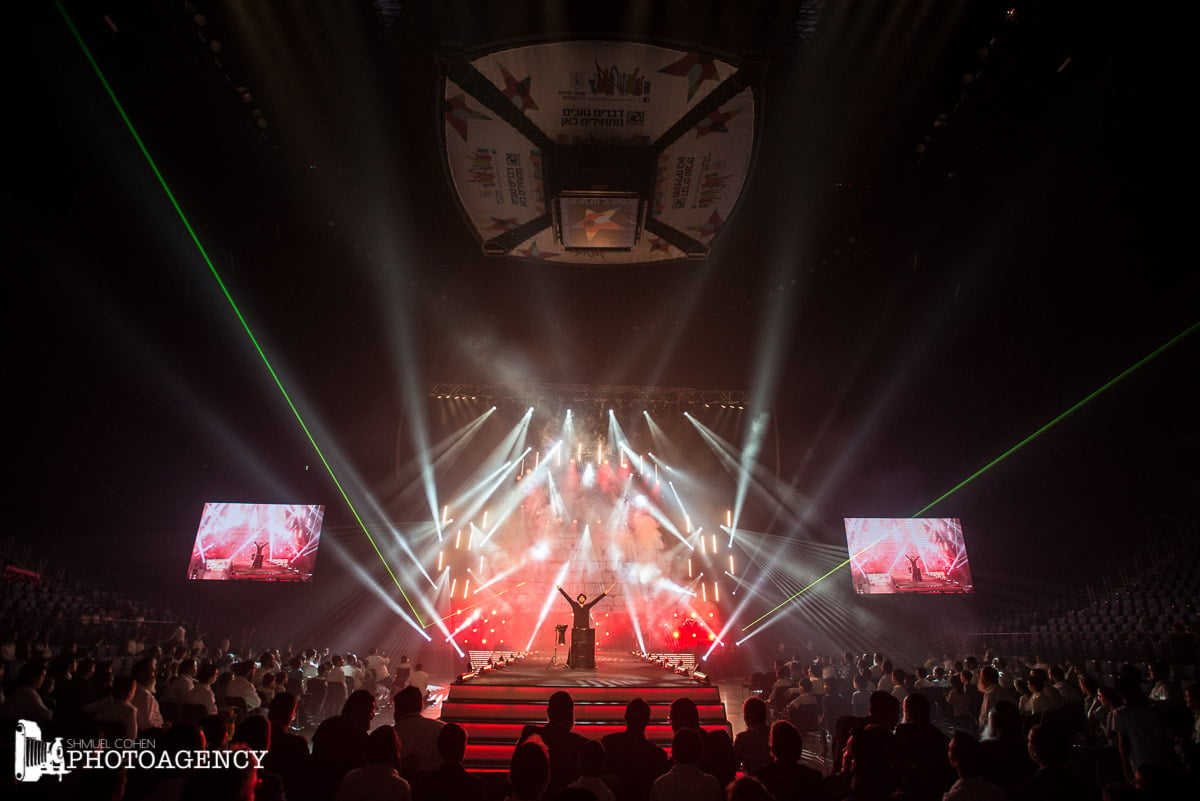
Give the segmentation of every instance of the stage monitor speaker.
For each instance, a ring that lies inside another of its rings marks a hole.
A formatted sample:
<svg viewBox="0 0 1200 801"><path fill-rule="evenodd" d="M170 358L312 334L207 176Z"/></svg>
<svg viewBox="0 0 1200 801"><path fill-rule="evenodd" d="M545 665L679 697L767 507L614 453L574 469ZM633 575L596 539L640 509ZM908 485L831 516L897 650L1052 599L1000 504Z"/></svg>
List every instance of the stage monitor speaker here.
<svg viewBox="0 0 1200 801"><path fill-rule="evenodd" d="M574 628L570 631L572 635L571 644L572 662L570 666L575 669L595 670L595 630L591 628L585 629Z"/></svg>

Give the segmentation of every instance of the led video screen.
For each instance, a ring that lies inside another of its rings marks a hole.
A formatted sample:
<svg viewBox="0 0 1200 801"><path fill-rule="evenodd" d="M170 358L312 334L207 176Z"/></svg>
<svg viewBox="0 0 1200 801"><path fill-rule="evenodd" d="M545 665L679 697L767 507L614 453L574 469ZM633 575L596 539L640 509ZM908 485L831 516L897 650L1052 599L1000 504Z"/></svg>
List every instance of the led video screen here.
<svg viewBox="0 0 1200 801"><path fill-rule="evenodd" d="M193 580L311 581L325 509L323 505L299 504L214 503L205 503L186 576Z"/></svg>
<svg viewBox="0 0 1200 801"><path fill-rule="evenodd" d="M961 524L957 518L845 518L845 527L854 589L859 594L927 594L970 593L974 591Z"/></svg>

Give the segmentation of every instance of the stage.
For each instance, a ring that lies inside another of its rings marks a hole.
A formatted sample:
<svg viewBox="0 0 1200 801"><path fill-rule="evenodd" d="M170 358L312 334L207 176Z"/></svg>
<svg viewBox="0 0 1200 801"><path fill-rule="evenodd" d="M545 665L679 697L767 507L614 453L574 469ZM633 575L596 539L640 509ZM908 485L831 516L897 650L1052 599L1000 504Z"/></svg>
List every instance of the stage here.
<svg viewBox="0 0 1200 801"><path fill-rule="evenodd" d="M474 770L505 770L524 724L545 724L547 702L551 694L565 689L575 701L575 732L594 740L624 729L624 708L635 696L643 699L651 706L651 721L645 735L653 742L668 748L673 734L667 722L669 705L677 698L687 697L696 702L704 728L723 727L733 735L719 688L671 671L630 654L601 651L596 653L596 670L572 670L551 663L551 653L533 653L518 661L452 684L441 706L440 720L462 724L469 736L465 767Z"/></svg>

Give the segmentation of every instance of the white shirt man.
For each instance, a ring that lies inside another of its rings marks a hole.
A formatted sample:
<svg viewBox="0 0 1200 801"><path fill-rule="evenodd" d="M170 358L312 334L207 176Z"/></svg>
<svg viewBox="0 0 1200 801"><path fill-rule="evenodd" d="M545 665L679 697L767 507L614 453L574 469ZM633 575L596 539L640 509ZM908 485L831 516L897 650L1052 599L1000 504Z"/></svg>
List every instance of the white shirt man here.
<svg viewBox="0 0 1200 801"><path fill-rule="evenodd" d="M341 663L341 658L338 656L326 677L327 683L332 684L338 684L345 685L347 675L344 669L345 665Z"/></svg>
<svg viewBox="0 0 1200 801"><path fill-rule="evenodd" d="M346 677L353 680L354 688L358 689L362 688L365 681L365 672L356 658L352 658L347 660L346 664L341 668Z"/></svg>
<svg viewBox="0 0 1200 801"><path fill-rule="evenodd" d="M138 712L131 702L135 688L135 683L130 676L116 676L112 688L112 695L83 707L83 712L96 721L106 721L120 723L123 727L127 739L136 739L138 732Z"/></svg>
<svg viewBox="0 0 1200 801"><path fill-rule="evenodd" d="M421 693L422 699L427 695L429 682L429 675L424 669L423 664L417 663L409 678L408 685L416 687Z"/></svg>
<svg viewBox="0 0 1200 801"><path fill-rule="evenodd" d="M261 707L261 700L254 686L246 676L248 664L249 670L253 670L253 663L238 663L234 668L234 675L225 689L225 698L236 697L244 699L248 711L253 711Z"/></svg>
<svg viewBox="0 0 1200 801"><path fill-rule="evenodd" d="M389 676L388 668L391 660L372 649L372 653L365 659L367 669L375 672L376 679L380 682Z"/></svg>
<svg viewBox="0 0 1200 801"><path fill-rule="evenodd" d="M1008 701L1018 706L1018 701L1014 692L1000 685L995 668L986 665L980 672L978 687L982 695L979 722L979 726L982 731L988 725L988 717L991 710L999 701Z"/></svg>
<svg viewBox="0 0 1200 801"><path fill-rule="evenodd" d="M180 663L179 671L166 686L162 693L162 700L167 703L182 704L184 696L195 686L194 676L196 668L195 660L187 659Z"/></svg>
<svg viewBox="0 0 1200 801"><path fill-rule="evenodd" d="M212 684L216 677L216 667L210 664L202 668L194 686L182 697L181 704L193 704L203 706L209 715L217 715L217 707L214 693L212 689Z"/></svg>

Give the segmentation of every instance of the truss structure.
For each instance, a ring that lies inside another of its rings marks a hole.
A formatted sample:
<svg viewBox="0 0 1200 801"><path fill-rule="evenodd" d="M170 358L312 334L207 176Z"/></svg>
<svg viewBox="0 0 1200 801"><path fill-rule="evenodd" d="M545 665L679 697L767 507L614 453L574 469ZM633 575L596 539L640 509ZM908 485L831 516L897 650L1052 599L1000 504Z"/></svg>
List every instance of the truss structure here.
<svg viewBox="0 0 1200 801"><path fill-rule="evenodd" d="M520 384L484 384L443 382L428 385L428 397L437 399L484 400L494 403L511 402L528 406L535 406L553 403L595 404L616 406L665 405L684 407L718 407L744 409L749 402L749 395L743 390L712 390L683 387L672 387L554 383Z"/></svg>

